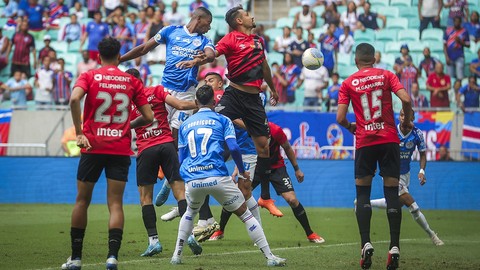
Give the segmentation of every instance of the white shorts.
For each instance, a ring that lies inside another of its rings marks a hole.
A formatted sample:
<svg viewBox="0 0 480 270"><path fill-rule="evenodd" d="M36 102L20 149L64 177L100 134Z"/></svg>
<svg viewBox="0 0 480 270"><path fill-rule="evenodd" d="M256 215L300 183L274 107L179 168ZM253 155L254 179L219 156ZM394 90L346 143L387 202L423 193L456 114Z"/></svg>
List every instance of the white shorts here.
<svg viewBox="0 0 480 270"><path fill-rule="evenodd" d="M399 196L400 196L406 193L409 193L408 189L410 181L410 172L408 172L408 173L400 175L399 184Z"/></svg>
<svg viewBox="0 0 480 270"><path fill-rule="evenodd" d="M253 154L250 154L246 155L242 155L243 164L246 171L249 172L250 176L250 181L254 182L253 181L257 160L257 155Z"/></svg>
<svg viewBox="0 0 480 270"><path fill-rule="evenodd" d="M169 124L171 128L179 129L180 125L193 114L193 110L187 110L181 111L174 108L167 104L165 104L168 114L167 119L168 117ZM190 101L194 101L195 99L196 90L194 86L192 86L185 92L178 92L174 90L165 88L165 90L169 92L172 96L180 100Z"/></svg>
<svg viewBox="0 0 480 270"><path fill-rule="evenodd" d="M200 209L207 195L213 196L227 211L232 212L236 211L245 201L244 196L235 184L230 176L224 176L220 177L212 177L201 179L193 180L187 183L186 186L185 194L188 206L193 209L196 210Z"/></svg>

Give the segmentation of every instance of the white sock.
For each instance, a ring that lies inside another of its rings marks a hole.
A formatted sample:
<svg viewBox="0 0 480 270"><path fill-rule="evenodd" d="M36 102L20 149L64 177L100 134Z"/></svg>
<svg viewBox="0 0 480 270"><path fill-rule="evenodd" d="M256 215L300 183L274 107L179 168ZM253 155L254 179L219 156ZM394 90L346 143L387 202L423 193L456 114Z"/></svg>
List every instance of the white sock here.
<svg viewBox="0 0 480 270"><path fill-rule="evenodd" d="M158 243L158 235L153 235L155 236L149 236L149 245L156 245L154 244Z"/></svg>
<svg viewBox="0 0 480 270"><path fill-rule="evenodd" d="M434 235L434 233L430 228L428 222L427 222L425 217L421 211L415 201L409 208L410 211L412 216L417 223L425 230L430 237Z"/></svg>
<svg viewBox="0 0 480 270"><path fill-rule="evenodd" d="M214 222L215 224L215 220L213 217L206 220L206 225L208 226L213 224Z"/></svg>
<svg viewBox="0 0 480 270"><path fill-rule="evenodd" d="M208 226L207 220L203 220L199 219L197 225L199 227L204 227Z"/></svg>
<svg viewBox="0 0 480 270"><path fill-rule="evenodd" d="M370 202L372 207L380 208L382 209L386 209L387 206L385 198L382 198L380 199L371 200Z"/></svg>
<svg viewBox="0 0 480 270"><path fill-rule="evenodd" d="M252 196L246 201L246 205L257 221L261 224L262 224L261 219L259 208L257 202L253 196Z"/></svg>
<svg viewBox="0 0 480 270"><path fill-rule="evenodd" d="M275 256L271 252L270 248L265 236L263 229L260 224L255 218L250 211L247 209L244 214L239 217L245 225L248 234L252 240L260 249L266 258L269 259L273 258Z"/></svg>
<svg viewBox="0 0 480 270"><path fill-rule="evenodd" d="M194 226L193 221L198 211L196 212L189 207L187 207L187 209L185 213L182 217L180 221L179 226L177 240L175 249L174 254L173 256L177 257L181 257L183 250L183 248L188 238L192 233L193 227Z"/></svg>

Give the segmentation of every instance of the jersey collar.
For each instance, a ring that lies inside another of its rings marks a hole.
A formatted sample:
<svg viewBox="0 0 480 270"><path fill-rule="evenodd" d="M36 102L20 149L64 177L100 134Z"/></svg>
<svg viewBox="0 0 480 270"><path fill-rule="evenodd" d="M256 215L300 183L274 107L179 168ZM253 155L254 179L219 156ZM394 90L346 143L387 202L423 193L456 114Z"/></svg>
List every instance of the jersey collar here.
<svg viewBox="0 0 480 270"><path fill-rule="evenodd" d="M402 138L406 138L412 133L413 129L409 131L406 135L404 135L400 128L400 124L398 124L397 127L398 133Z"/></svg>
<svg viewBox="0 0 480 270"><path fill-rule="evenodd" d="M183 27L183 28L186 33L190 36L198 36L198 33L190 33L187 27L186 26L185 24Z"/></svg>
<svg viewBox="0 0 480 270"><path fill-rule="evenodd" d="M201 112L208 111L206 112L211 111L209 112L213 111L209 108L201 108L197 111L200 112Z"/></svg>

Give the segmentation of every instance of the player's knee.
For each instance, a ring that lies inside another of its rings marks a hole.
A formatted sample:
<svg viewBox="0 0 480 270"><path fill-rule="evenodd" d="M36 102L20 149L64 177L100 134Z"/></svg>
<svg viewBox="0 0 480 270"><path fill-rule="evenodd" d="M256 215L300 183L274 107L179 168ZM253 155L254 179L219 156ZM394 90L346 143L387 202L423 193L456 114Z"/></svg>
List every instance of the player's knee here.
<svg viewBox="0 0 480 270"><path fill-rule="evenodd" d="M420 209L416 202L413 202L408 208L411 214L415 214L418 213L418 212Z"/></svg>
<svg viewBox="0 0 480 270"><path fill-rule="evenodd" d="M295 196L287 195L288 196L284 196L285 201L292 207L297 207L299 203L296 197Z"/></svg>

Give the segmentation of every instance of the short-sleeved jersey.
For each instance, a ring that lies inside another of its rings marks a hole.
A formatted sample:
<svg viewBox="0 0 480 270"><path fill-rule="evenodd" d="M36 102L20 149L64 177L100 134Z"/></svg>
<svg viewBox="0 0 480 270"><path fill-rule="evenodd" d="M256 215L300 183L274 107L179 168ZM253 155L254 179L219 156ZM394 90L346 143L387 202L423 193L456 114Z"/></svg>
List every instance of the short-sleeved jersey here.
<svg viewBox="0 0 480 270"><path fill-rule="evenodd" d="M256 149L254 143L252 139L246 130L234 125L235 129L236 139L237 137L237 143L240 149L241 154L244 155L255 155L257 154Z"/></svg>
<svg viewBox="0 0 480 270"><path fill-rule="evenodd" d="M97 23L94 21L92 21L88 23L86 27L86 31L88 35L88 47L87 47L89 51L98 51L98 45L102 39L109 35L110 33L108 24L101 22L102 23Z"/></svg>
<svg viewBox="0 0 480 270"><path fill-rule="evenodd" d="M458 38L467 45L471 44L470 43L469 35L466 29L464 28L458 29L458 30L453 27L448 27L445 32L444 35L444 44L446 44L446 50L447 54L450 59L450 60L454 61L461 57L464 57L464 48L460 43L456 41L456 38Z"/></svg>
<svg viewBox="0 0 480 270"><path fill-rule="evenodd" d="M271 134L271 139L269 145L271 161L271 168L273 169L277 169L285 166L285 163L280 150L281 145L285 143L287 141L287 137L285 133L283 131L281 127L273 123L269 122L269 126Z"/></svg>
<svg viewBox="0 0 480 270"><path fill-rule="evenodd" d="M174 141L172 136L170 127L167 119L168 113L165 105L166 97L170 94L160 85L153 87L146 87L143 91L154 113L154 122L149 125L136 128L135 130L137 139L136 143L138 148L138 154L149 147ZM132 110L131 121L142 115L135 106L132 106Z"/></svg>
<svg viewBox="0 0 480 270"><path fill-rule="evenodd" d="M335 64L335 52L338 51L339 47L339 41L337 37L324 34L322 34L319 38L319 47L324 56L324 61L323 65L328 69L333 69L333 68Z"/></svg>
<svg viewBox="0 0 480 270"><path fill-rule="evenodd" d="M195 86L198 84L197 77L199 67L195 66L189 69L180 69L176 67L176 64L182 61L186 61L193 60L193 56L207 48L215 49L211 40L204 36L196 33L190 33L186 27L187 26L170 25L163 28L154 36L154 40L158 43L162 43L166 44L166 55L168 56L166 61L164 73L162 79L162 85L168 89L178 92L186 92L191 86Z"/></svg>
<svg viewBox="0 0 480 270"><path fill-rule="evenodd" d="M469 85L465 85L459 89L459 93L463 95L464 95L464 106L467 108L479 108L480 106L479 98L480 94L480 91L474 89Z"/></svg>
<svg viewBox="0 0 480 270"><path fill-rule="evenodd" d="M400 141L400 173L405 174L410 171L410 164L412 155L416 148L416 146L419 152L426 152L426 144L423 135L422 131L415 126L408 134L404 135L401 131L399 125L397 125L398 136Z"/></svg>
<svg viewBox="0 0 480 270"><path fill-rule="evenodd" d="M265 46L262 39L257 35L249 35L236 31L232 31L223 37L216 46L217 51L219 55L225 55L227 66L229 72L227 76L228 79L233 82L240 85L253 86L259 88L261 87L264 77L262 66L263 61L265 61L265 54L264 50Z"/></svg>
<svg viewBox="0 0 480 270"><path fill-rule="evenodd" d="M224 145L226 140L230 138L236 139L234 127L230 119L209 109L203 108L180 125L178 148L186 148L186 156L181 164L180 173L183 180L187 182L197 179L202 179L217 176L228 176L229 174L223 158Z"/></svg>
<svg viewBox="0 0 480 270"><path fill-rule="evenodd" d="M367 146L389 143L399 143L395 125L392 104L392 94L404 88L400 83L398 77L390 71L374 68L364 68L350 76L343 82L340 88L338 104L344 104L348 106L351 100L353 107L357 126L355 136L357 149Z"/></svg>
<svg viewBox="0 0 480 270"><path fill-rule="evenodd" d="M84 116L83 133L88 139L92 147L88 153L99 154L124 155L129 155L133 154L131 150L130 112L132 101L138 107L148 104L145 96L143 93L143 85L141 81L128 74L121 71L116 66L105 66L98 69L89 71L80 75L75 86L83 89L86 93L84 109ZM85 148L81 151L87 153Z"/></svg>

